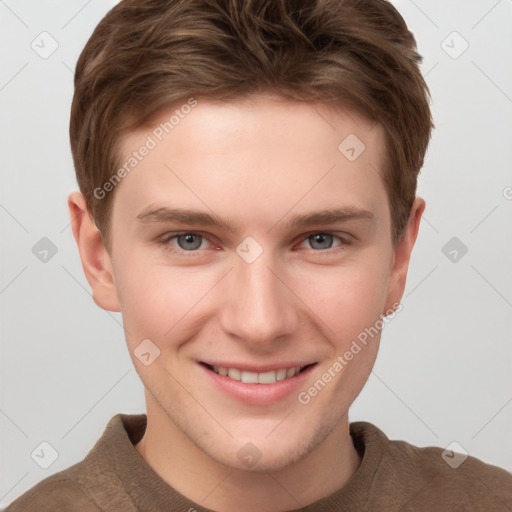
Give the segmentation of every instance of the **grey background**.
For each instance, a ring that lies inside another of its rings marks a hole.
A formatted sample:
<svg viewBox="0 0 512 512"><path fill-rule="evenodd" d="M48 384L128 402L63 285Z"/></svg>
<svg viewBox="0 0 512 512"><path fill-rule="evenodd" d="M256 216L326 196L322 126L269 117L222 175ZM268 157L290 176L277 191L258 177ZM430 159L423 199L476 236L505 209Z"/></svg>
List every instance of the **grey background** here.
<svg viewBox="0 0 512 512"><path fill-rule="evenodd" d="M432 93L436 128L419 184L419 194L428 201L412 263L401 312L384 330L380 353L372 375L351 411L351 421L371 420L390 437L422 446L446 446L455 440L471 455L512 471L512 285L512 60L512 0L398 0L394 2L415 34L424 59L423 70ZM125 346L120 315L101 310L93 303L70 229L66 201L68 193L77 189L68 141L68 126L74 64L92 30L115 1L0 0L0 151L1 165L0 218L2 238L0 286L1 321L0 508L42 479L82 459L102 433L107 422L117 412L136 413L144 411L143 391ZM51 50L52 38L59 44L55 52L43 59L31 46L32 42L42 52ZM39 242L46 236L58 250L41 261L47 241ZM59 456L46 470L38 465L51 462L51 449L39 443L45 441L55 449Z"/></svg>

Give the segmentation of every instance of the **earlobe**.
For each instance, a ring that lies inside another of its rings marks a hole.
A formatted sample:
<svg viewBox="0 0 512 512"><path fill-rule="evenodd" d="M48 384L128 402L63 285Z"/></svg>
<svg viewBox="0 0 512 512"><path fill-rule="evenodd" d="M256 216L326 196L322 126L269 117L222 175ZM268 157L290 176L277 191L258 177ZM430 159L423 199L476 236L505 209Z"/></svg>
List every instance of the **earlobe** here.
<svg viewBox="0 0 512 512"><path fill-rule="evenodd" d="M120 311L119 303L116 290L110 257L104 245L101 235L88 210L83 195L78 192L74 192L68 196L68 205L73 234L78 248L84 272L91 288L94 302L103 309L116 312Z"/></svg>
<svg viewBox="0 0 512 512"><path fill-rule="evenodd" d="M404 230L403 237L394 249L394 261L393 266L389 280L388 293L385 308L385 312L389 313L401 300L405 289L407 275L411 254L418 234L421 218L425 208L425 201L421 198L417 197L414 202L410 214L408 223Z"/></svg>

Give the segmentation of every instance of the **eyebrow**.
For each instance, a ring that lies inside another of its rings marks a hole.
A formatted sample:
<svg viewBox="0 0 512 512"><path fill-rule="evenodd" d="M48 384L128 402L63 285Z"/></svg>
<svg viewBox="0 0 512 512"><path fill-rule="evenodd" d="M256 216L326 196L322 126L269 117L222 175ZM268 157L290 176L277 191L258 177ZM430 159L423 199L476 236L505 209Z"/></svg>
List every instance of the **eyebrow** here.
<svg viewBox="0 0 512 512"><path fill-rule="evenodd" d="M229 232L234 232L233 227L226 221L214 214L185 209L175 208L160 207L155 209L146 208L137 215L137 220L142 223L155 223L176 222L189 225L210 226L225 227ZM358 220L371 220L375 217L371 211L359 208L349 207L347 208L340 208L328 209L311 213L295 216L288 220L285 224L287 228L297 228L318 225L329 225L337 223Z"/></svg>
<svg viewBox="0 0 512 512"><path fill-rule="evenodd" d="M371 220L375 217L372 212L364 209L350 207L348 208L344 208L330 209L303 215L296 216L286 223L289 227L306 227L316 225L327 225L355 220Z"/></svg>
<svg viewBox="0 0 512 512"><path fill-rule="evenodd" d="M148 208L141 211L136 218L142 223L153 223L176 222L189 225L216 226L224 226L228 231L233 232L233 228L225 221L214 214L185 209L161 207L154 209Z"/></svg>

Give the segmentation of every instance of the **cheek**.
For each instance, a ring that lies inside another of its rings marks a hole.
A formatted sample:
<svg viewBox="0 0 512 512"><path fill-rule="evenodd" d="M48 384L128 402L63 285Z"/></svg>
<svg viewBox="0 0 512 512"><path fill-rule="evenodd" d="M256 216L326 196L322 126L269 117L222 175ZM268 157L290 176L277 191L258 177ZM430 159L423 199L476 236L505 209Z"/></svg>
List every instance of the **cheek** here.
<svg viewBox="0 0 512 512"><path fill-rule="evenodd" d="M370 255L347 263L336 268L322 268L295 278L299 286L299 296L304 297L304 301L320 318L327 325L337 338L349 341L366 327L375 323L383 309L386 297L387 281L387 275L385 267L379 259Z"/></svg>
<svg viewBox="0 0 512 512"><path fill-rule="evenodd" d="M187 320L187 316L204 295L208 280L205 275L193 274L182 269L163 265L154 265L130 257L116 268L116 287L121 307L127 340L130 345L140 343L140 339L148 338L160 345L165 339L166 343Z"/></svg>
<svg viewBox="0 0 512 512"><path fill-rule="evenodd" d="M371 265L369 259L340 268L335 272L330 271L304 282L304 290L308 290L308 306L315 311L328 328L323 331L331 348L324 365L323 374L312 379L303 390L302 398L311 403L312 411L326 423L330 423L329 416L336 419L349 408L366 383L377 356L380 339L381 314L385 303L387 279L386 268L380 263L379 258L374 258ZM326 403L333 404L327 407Z"/></svg>

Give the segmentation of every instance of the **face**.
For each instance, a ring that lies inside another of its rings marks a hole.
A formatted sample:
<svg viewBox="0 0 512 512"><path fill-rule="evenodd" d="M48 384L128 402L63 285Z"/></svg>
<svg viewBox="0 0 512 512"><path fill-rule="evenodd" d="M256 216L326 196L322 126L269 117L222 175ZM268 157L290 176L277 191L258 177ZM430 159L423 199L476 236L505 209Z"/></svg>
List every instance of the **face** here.
<svg viewBox="0 0 512 512"><path fill-rule="evenodd" d="M128 346L135 366L153 404L204 453L228 466L247 469L238 450L250 441L261 457L257 470L276 470L297 461L321 443L346 416L349 408L367 380L377 354L380 333L361 342L361 333L376 325L400 299L402 291L397 268L397 250L392 246L390 211L382 177L384 137L382 128L347 110L290 101L271 96L260 96L230 104L201 99L165 133L160 124L169 120L175 108L163 113L150 128L139 129L123 139L123 163L151 139L156 143L116 187L112 215L112 246L108 261L113 278L112 292L123 316ZM358 352L352 343L360 339Z"/></svg>

